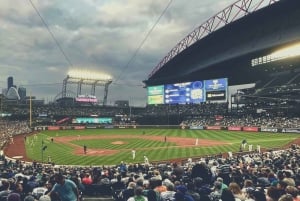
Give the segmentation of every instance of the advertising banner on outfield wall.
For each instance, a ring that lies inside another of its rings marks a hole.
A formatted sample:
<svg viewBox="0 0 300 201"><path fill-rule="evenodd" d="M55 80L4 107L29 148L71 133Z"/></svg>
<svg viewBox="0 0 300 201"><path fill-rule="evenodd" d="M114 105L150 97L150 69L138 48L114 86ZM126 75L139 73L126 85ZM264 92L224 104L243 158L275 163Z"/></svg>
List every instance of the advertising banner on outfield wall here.
<svg viewBox="0 0 300 201"><path fill-rule="evenodd" d="M190 126L190 129L193 130L203 130L205 128L202 126Z"/></svg>
<svg viewBox="0 0 300 201"><path fill-rule="evenodd" d="M284 133L300 133L300 128L283 128L282 131Z"/></svg>
<svg viewBox="0 0 300 201"><path fill-rule="evenodd" d="M87 125L86 128L89 129L96 129L98 127L95 125Z"/></svg>
<svg viewBox="0 0 300 201"><path fill-rule="evenodd" d="M276 128L261 128L261 132L278 132L278 129Z"/></svg>
<svg viewBox="0 0 300 201"><path fill-rule="evenodd" d="M60 127L58 126L48 126L48 130L60 130Z"/></svg>
<svg viewBox="0 0 300 201"><path fill-rule="evenodd" d="M64 126L60 128L62 128L62 130L71 130L72 128L72 126Z"/></svg>
<svg viewBox="0 0 300 201"><path fill-rule="evenodd" d="M206 129L209 130L220 130L223 128L220 126L206 126Z"/></svg>
<svg viewBox="0 0 300 201"><path fill-rule="evenodd" d="M74 128L73 126L74 130L84 130L85 128L85 126L74 126Z"/></svg>
<svg viewBox="0 0 300 201"><path fill-rule="evenodd" d="M46 127L44 126L40 127L39 125L39 127L35 127L34 130L39 131L46 130Z"/></svg>
<svg viewBox="0 0 300 201"><path fill-rule="evenodd" d="M118 126L118 128L123 129L127 128L127 126Z"/></svg>
<svg viewBox="0 0 300 201"><path fill-rule="evenodd" d="M104 128L107 129L113 129L115 127L112 125L105 125Z"/></svg>
<svg viewBox="0 0 300 201"><path fill-rule="evenodd" d="M230 131L241 131L242 129L242 127L231 126L227 128L229 132Z"/></svg>
<svg viewBox="0 0 300 201"><path fill-rule="evenodd" d="M254 132L258 132L259 130L259 128L257 127L243 127L243 131Z"/></svg>

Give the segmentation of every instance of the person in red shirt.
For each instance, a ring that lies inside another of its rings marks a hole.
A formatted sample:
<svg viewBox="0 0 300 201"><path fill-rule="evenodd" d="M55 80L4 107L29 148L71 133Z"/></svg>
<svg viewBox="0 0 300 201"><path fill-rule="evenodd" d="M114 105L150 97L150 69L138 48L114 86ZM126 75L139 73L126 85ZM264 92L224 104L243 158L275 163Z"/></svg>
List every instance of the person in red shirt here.
<svg viewBox="0 0 300 201"><path fill-rule="evenodd" d="M90 185L94 182L93 181L89 173L86 173L84 177L82 179L82 184L86 185Z"/></svg>

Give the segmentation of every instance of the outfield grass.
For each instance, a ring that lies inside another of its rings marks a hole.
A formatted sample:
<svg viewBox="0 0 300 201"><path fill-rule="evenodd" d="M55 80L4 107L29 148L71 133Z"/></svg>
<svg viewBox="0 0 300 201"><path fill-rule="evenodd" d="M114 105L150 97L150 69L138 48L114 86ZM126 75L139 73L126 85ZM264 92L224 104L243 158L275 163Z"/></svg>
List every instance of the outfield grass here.
<svg viewBox="0 0 300 201"><path fill-rule="evenodd" d="M261 133L251 132L226 131L192 130L168 129L92 129L88 130L74 130L52 131L43 131L38 134L38 140L33 140L34 136L28 137L26 148L27 156L33 160L46 162L49 155L55 164L64 165L116 165L123 161L127 163L132 163L143 162L143 156L146 155L150 161L172 160L180 158L197 157L205 155L211 155L230 151L237 152L243 139L247 139L248 144L253 144L253 149L258 144L263 148L273 148L281 147L299 137L295 134L282 134L259 132ZM51 143L51 137L72 136L78 135L82 136L121 135L129 135L136 136L136 138L119 138L116 140L127 142L124 144L112 144L116 139L110 139L75 140L69 143L76 145L83 146L84 143L88 148L118 150L117 154L105 156L100 154L96 156L78 155L73 154L74 148L57 142ZM191 138L207 139L221 141L231 143L227 145L204 147L199 146L197 147L192 146L186 147L174 147L175 143L142 139L142 135L161 136L167 136ZM132 161L131 149L136 149L136 159ZM42 144L48 147L42 152ZM30 142L34 142L33 147Z"/></svg>

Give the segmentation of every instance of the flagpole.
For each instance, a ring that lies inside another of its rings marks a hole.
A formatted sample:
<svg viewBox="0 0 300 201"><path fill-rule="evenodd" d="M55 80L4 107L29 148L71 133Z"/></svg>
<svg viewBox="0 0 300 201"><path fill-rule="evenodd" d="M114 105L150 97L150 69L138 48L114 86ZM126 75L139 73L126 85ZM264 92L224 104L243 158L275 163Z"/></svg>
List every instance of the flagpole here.
<svg viewBox="0 0 300 201"><path fill-rule="evenodd" d="M30 117L29 115L30 123L29 121L30 125L30 129L32 125L32 101L31 94L30 92L29 103L29 108L30 106L29 111L29 113Z"/></svg>

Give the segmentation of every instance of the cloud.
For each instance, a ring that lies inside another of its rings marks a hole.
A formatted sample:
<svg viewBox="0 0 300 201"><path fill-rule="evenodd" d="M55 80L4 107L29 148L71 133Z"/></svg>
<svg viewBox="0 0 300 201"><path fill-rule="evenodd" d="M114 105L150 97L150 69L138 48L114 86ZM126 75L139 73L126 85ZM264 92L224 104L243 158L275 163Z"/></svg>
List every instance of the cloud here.
<svg viewBox="0 0 300 201"><path fill-rule="evenodd" d="M104 0L100 1L94 0L45 0L41 1L31 0L33 4L49 28L48 31L43 22L29 1L17 0L1 0L0 5L0 62L1 74L0 81L2 88L6 88L6 78L13 75L15 84L19 86L23 85L34 95L39 98L51 100L61 92L63 79L67 76L68 70L77 67L93 71L104 72L113 76L114 82L109 86L108 102L112 103L119 99L124 100L131 99L136 105L146 105L146 91L142 86L142 82L165 55L182 39L203 22L234 1L205 0L173 1L142 46L140 46L146 36L170 1L152 0ZM97 92L102 100L103 89L98 87ZM86 94L91 90L86 89Z"/></svg>

